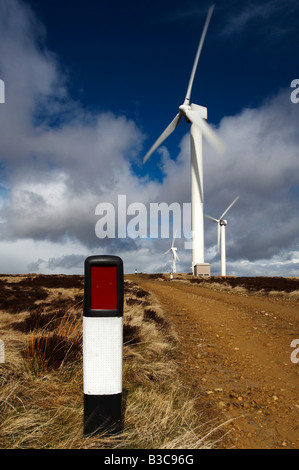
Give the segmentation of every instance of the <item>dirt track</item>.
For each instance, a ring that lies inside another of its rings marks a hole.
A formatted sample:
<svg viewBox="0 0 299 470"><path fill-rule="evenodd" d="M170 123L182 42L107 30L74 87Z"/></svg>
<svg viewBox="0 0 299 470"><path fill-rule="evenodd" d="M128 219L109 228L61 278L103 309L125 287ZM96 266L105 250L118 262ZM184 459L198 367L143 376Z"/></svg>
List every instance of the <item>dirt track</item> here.
<svg viewBox="0 0 299 470"><path fill-rule="evenodd" d="M185 385L189 384L209 418L217 417L222 422L237 418L225 425L225 430L230 432L219 445L223 448L254 449L299 448L299 399L298 395L299 373L299 364L291 361L291 341L299 338L298 309L298 301L263 296L234 294L205 288L188 282L176 281L149 280L137 275L132 275L131 279L156 297L164 310L166 316L173 322L181 342L177 358Z"/></svg>

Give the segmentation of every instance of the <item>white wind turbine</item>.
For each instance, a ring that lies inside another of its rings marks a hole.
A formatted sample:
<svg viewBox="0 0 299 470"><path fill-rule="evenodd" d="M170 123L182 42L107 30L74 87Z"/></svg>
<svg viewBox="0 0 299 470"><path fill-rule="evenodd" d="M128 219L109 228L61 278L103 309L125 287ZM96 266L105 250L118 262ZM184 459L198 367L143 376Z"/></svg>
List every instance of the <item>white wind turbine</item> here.
<svg viewBox="0 0 299 470"><path fill-rule="evenodd" d="M177 248L175 246L174 248L175 236L174 238L170 249L166 251L163 255L165 255L171 252L172 252L173 258L173 267L172 272L175 273L176 273L176 260L179 259L177 252Z"/></svg>
<svg viewBox="0 0 299 470"><path fill-rule="evenodd" d="M239 198L239 196L237 196L234 200L227 208L223 213L219 219L214 218L207 215L204 216L215 222L218 224L217 239L218 252L219 252L219 248L220 246L221 254L221 276L226 276L226 256L225 235L225 229L227 224L227 220L223 219L223 218L229 210L235 203Z"/></svg>
<svg viewBox="0 0 299 470"><path fill-rule="evenodd" d="M192 271L194 274L194 265L204 263L204 223L203 204L204 200L203 195L203 173L202 150L202 136L204 136L219 154L223 154L225 149L223 145L211 127L206 123L207 115L207 108L194 104L190 104L191 91L198 62L207 30L214 7L214 4L209 10L202 34L193 66L184 102L179 108L179 112L150 149L143 159L144 164L150 156L175 129L184 115L186 122L191 123L191 217L192 239Z"/></svg>

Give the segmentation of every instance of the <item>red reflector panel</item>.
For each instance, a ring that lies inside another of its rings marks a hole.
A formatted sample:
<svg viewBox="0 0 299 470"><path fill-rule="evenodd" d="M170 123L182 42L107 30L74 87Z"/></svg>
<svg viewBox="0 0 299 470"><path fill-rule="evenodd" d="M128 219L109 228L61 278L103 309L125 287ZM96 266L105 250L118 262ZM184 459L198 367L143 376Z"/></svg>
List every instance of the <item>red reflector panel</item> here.
<svg viewBox="0 0 299 470"><path fill-rule="evenodd" d="M91 310L117 310L117 267L99 267L93 266L95 267L91 267Z"/></svg>

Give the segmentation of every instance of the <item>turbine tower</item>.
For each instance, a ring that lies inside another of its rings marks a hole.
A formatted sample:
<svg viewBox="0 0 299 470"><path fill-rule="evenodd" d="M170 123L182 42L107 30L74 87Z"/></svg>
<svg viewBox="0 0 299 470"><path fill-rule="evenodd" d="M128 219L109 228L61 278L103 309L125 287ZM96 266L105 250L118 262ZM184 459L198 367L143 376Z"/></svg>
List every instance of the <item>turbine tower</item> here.
<svg viewBox="0 0 299 470"><path fill-rule="evenodd" d="M195 273L195 265L204 265L204 220L203 205L204 201L203 192L203 173L202 150L202 137L204 136L219 154L224 154L224 146L212 128L206 123L207 115L207 108L194 104L190 104L191 92L200 54L214 7L214 5L209 9L195 58L184 102L179 108L179 112L146 154L143 161L144 164L151 155L161 144L176 128L183 116L187 123L191 124L191 209L192 248L192 272Z"/></svg>
<svg viewBox="0 0 299 470"><path fill-rule="evenodd" d="M171 252L172 252L173 258L173 267L172 272L175 273L176 273L176 262L177 258L179 260L178 254L177 253L177 249L174 245L175 238L174 238L170 249L166 251L163 255L165 255Z"/></svg>
<svg viewBox="0 0 299 470"><path fill-rule="evenodd" d="M220 244L221 256L221 276L226 276L226 256L225 235L225 229L227 224L227 220L223 219L223 218L229 210L235 203L239 198L239 196L237 196L234 200L223 213L219 219L216 219L207 215L204 216L215 222L218 224L217 239L218 253L219 251L219 246Z"/></svg>

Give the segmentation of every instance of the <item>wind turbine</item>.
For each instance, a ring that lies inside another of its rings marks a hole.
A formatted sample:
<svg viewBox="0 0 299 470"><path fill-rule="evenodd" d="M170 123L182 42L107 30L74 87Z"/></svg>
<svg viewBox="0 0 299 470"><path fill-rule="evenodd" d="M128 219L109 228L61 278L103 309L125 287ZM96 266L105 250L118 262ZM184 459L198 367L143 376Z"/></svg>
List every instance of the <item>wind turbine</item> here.
<svg viewBox="0 0 299 470"><path fill-rule="evenodd" d="M218 251L219 253L219 246L221 249L221 276L226 276L226 256L225 235L225 229L227 224L227 220L223 219L223 218L229 210L235 203L239 198L239 196L237 196L234 200L227 208L223 213L219 219L214 218L207 215L204 216L215 222L218 224L217 241Z"/></svg>
<svg viewBox="0 0 299 470"><path fill-rule="evenodd" d="M174 246L175 236L174 238L170 249L166 251L163 255L165 255L171 252L172 252L173 258L173 268L172 272L175 273L176 273L176 260L179 259L177 252L177 248L175 247Z"/></svg>
<svg viewBox="0 0 299 470"><path fill-rule="evenodd" d="M204 263L204 223L203 204L204 200L203 195L203 174L202 151L202 137L204 136L219 154L223 154L225 149L222 143L212 128L206 123L207 115L207 108L194 104L190 104L190 99L194 78L203 44L214 7L214 5L209 9L197 51L192 70L184 102L179 108L179 112L153 145L144 157L143 163L145 163L151 155L161 144L176 128L184 115L186 122L191 124L191 217L192 239L192 271L194 275L194 265Z"/></svg>

